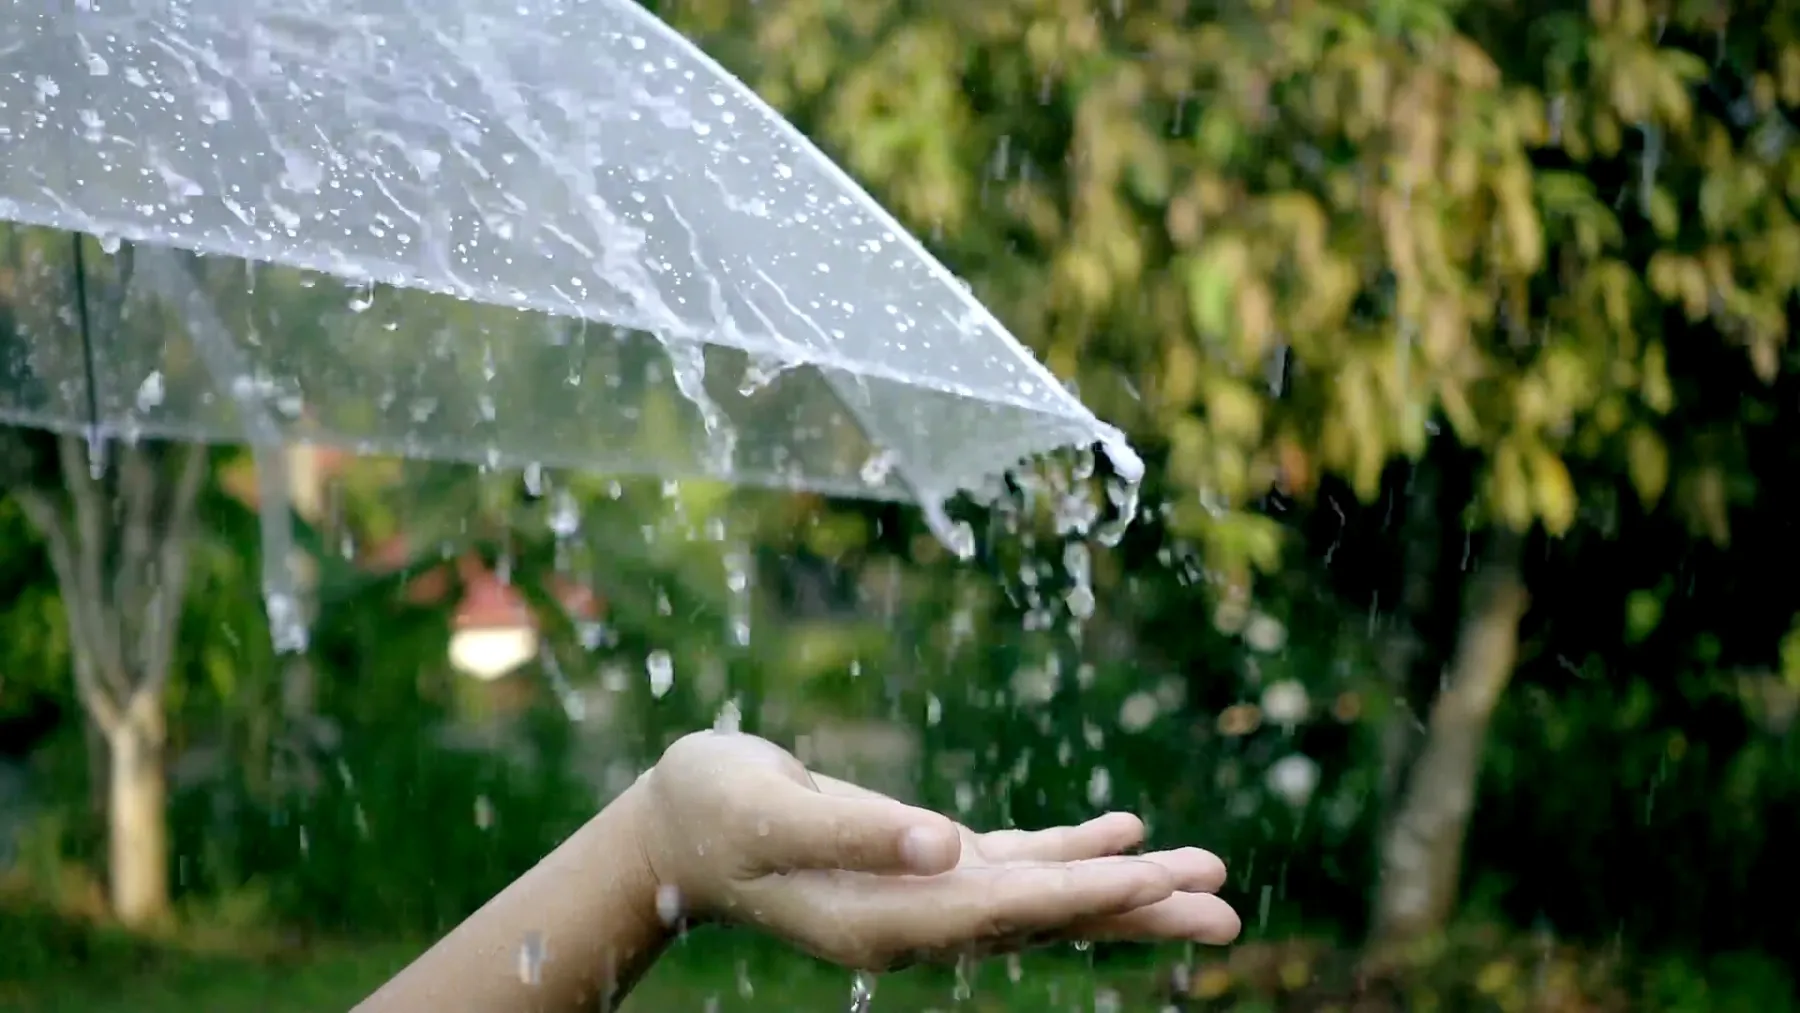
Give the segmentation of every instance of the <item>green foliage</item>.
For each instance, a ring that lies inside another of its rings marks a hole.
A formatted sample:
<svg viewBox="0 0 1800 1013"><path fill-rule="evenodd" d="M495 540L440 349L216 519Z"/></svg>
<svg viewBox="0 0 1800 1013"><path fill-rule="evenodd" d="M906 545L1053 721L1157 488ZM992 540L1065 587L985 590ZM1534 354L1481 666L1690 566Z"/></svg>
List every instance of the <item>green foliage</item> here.
<svg viewBox="0 0 1800 1013"><path fill-rule="evenodd" d="M1785 532L1796 360L1786 340L1800 267L1800 156L1782 134L1800 100L1800 36L1785 10L1747 6L1321 0L1271 4L686 0L663 8L789 112L918 231L1103 415L1125 424L1151 461L1150 511L1117 550L1089 555L1092 615L1070 603L1078 581L1044 502L998 523L979 567L951 567L914 518L893 509L610 476L516 475L370 461L339 477L334 518L303 534L320 570L319 707L340 733L313 795L291 795L273 779L283 672L261 629L255 516L212 491L170 708L175 753L220 756L211 776L182 786L172 814L190 911L245 907L339 931L431 932L470 909L592 809L594 790L566 774L572 728L549 672L530 671L529 762L443 744L473 691L443 660L454 578L441 602L405 603L412 582L475 555L538 606L561 678L612 702L611 739L629 768L736 701L747 727L787 739L832 716L874 717L919 733L924 800L990 825L1075 819L1107 804L1145 810L1157 843L1205 842L1233 863L1233 896L1262 933L1359 927L1388 777L1385 730L1415 723L1451 652L1470 543L1493 526L1542 531L1523 567L1535 600L1519 674L1488 750L1468 864L1479 898L1513 922L1652 945L1717 950L1792 931L1746 920L1794 847L1793 691L1800 686L1800 601L1763 571L1800 549ZM203 278L247 331L272 335L313 374L404 375L417 350L391 334L451 333L456 347L379 415L373 398L319 424L351 431L408 431L422 391L454 390L433 431L510 447L558 438L631 464L679 453L695 428L658 394L630 433L530 414L531 385L488 391L475 381L515 318L385 289L360 294L281 270L258 276L253 299L241 266L213 264ZM68 707L68 643L39 550L0 500L0 720L40 695ZM1529 957L1470 946L1411 994L1419 1006L1518 1008ZM1783 984L1762 965L1696 960L1656 967L1638 1008L1695 1010L1727 993L1773 1001ZM95 858L78 727L41 754L57 858ZM41 307L14 308L24 277L46 286L60 255L40 233L7 241L0 310L49 328ZM1304 803L1280 800L1267 779L1293 755L1324 771ZM1420 474L1452 488L1419 536L1404 504ZM605 603L597 621L562 612L556 581L583 582ZM1304 689L1308 709L1292 726L1270 718L1272 687ZM371 568L371 550L404 533L410 550L399 573ZM637 371L644 349L620 345L591 368ZM1399 627L1417 633L1418 658L1390 673ZM666 652L674 680L661 691L645 673L652 653ZM1241 986L1227 981L1245 1009L1286 996ZM1404 601L1421 572L1436 582L1423 608ZM550 374L548 361L512 361L514 378ZM1273 644L1250 635L1252 619L1280 628ZM484 418L483 390L514 415Z"/></svg>
<svg viewBox="0 0 1800 1013"><path fill-rule="evenodd" d="M267 892L270 916L348 935L434 933L456 923L540 858L547 844L559 840L591 813L591 793L577 786L554 739L567 739L566 722L549 719L529 767L494 756L454 751L443 746L428 723L390 714L377 727L347 725L344 748L320 791L308 797L261 802L232 789L190 793L179 801L172 816L178 848L194 874L188 887L204 896L256 888Z"/></svg>
<svg viewBox="0 0 1800 1013"><path fill-rule="evenodd" d="M46 579L49 560L13 502L0 498L0 596L0 649L0 722L23 717L60 696L70 655L68 636L54 582Z"/></svg>

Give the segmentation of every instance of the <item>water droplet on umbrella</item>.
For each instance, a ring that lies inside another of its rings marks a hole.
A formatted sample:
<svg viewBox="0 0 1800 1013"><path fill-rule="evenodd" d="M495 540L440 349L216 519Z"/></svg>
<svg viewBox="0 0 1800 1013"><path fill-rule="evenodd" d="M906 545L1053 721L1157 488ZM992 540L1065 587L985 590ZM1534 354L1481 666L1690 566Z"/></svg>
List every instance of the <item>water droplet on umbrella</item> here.
<svg viewBox="0 0 1800 1013"><path fill-rule="evenodd" d="M147 412L161 405L165 397L165 387L163 374L159 371L153 371L144 378L137 391L135 401L138 411Z"/></svg>
<svg viewBox="0 0 1800 1013"><path fill-rule="evenodd" d="M870 457L860 468L860 478L864 484L873 487L885 483L895 464L895 457L892 452L884 450Z"/></svg>

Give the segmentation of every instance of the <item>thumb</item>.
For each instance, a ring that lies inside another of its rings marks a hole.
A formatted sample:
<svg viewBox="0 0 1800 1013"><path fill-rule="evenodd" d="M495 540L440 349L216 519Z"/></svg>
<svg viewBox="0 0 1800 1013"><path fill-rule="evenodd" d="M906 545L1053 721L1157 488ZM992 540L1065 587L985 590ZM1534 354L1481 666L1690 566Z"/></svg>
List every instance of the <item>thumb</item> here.
<svg viewBox="0 0 1800 1013"><path fill-rule="evenodd" d="M833 796L784 780L780 789L770 793L753 836L748 839L746 850L751 861L763 870L836 869L885 874L937 875L955 867L960 858L961 838L954 822L939 814L889 799Z"/></svg>

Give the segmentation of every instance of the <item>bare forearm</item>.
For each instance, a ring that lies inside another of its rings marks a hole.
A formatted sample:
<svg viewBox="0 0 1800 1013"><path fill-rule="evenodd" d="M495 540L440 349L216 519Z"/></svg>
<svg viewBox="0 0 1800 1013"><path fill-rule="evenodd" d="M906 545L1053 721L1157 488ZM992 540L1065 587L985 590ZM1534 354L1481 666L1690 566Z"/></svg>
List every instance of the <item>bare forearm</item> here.
<svg viewBox="0 0 1800 1013"><path fill-rule="evenodd" d="M631 829L640 790L634 786L569 839L356 1008L352 1013L437 1013L450 1009L472 1013L598 1013L613 1010L665 946L669 933L657 915L655 886Z"/></svg>

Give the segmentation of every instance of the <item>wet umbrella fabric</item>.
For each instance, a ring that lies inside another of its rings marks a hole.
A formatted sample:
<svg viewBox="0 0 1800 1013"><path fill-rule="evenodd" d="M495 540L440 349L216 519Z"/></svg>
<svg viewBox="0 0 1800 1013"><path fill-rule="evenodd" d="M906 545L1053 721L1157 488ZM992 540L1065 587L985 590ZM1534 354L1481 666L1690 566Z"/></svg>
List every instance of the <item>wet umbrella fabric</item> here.
<svg viewBox="0 0 1800 1013"><path fill-rule="evenodd" d="M265 449L302 439L407 455L727 479L934 504L959 490L979 490L1021 459L1063 446L1102 444L1131 472L1136 458L889 215L747 88L631 0L82 0L0 22L0 218L20 224L0 301L28 302L31 273L66 268L90 277L69 305L22 312L12 350L0 355L0 420L88 434L250 441ZM86 260L66 251L47 229L98 236Z"/></svg>

